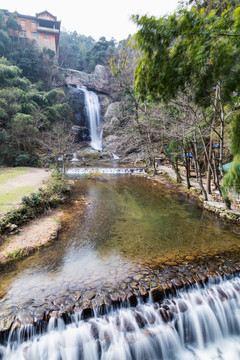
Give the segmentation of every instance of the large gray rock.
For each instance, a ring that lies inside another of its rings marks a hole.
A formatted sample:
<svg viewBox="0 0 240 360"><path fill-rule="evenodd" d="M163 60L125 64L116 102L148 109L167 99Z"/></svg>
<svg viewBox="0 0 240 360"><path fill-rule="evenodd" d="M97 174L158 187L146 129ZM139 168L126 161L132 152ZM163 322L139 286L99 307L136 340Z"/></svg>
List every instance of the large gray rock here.
<svg viewBox="0 0 240 360"><path fill-rule="evenodd" d="M112 125L113 123L118 121L119 114L119 110L120 104L119 102L113 102L115 103L111 103L108 107L104 117L104 121L106 121Z"/></svg>
<svg viewBox="0 0 240 360"><path fill-rule="evenodd" d="M91 74L86 73L81 71L70 69L63 69L63 71L65 75L65 83L69 85L78 85L85 86L89 89L99 93L108 94L110 93L110 77L105 67L101 65L96 65L94 72Z"/></svg>

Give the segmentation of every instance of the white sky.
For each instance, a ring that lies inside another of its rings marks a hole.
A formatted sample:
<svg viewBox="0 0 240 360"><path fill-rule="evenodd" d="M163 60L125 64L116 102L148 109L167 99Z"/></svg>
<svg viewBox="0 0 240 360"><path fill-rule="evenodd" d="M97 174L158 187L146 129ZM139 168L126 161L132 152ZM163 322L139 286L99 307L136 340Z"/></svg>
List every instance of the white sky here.
<svg viewBox="0 0 240 360"><path fill-rule="evenodd" d="M138 14L142 15L146 14L158 17L171 13L177 8L178 0L89 0L43 0L39 1L25 0L0 0L0 8L8 10L12 12L15 10L22 14L35 16L36 13L47 10L58 18L57 19L62 21L62 28L69 31L77 31L78 34L89 35L98 40L101 36L105 36L109 41L112 37L119 41L124 39L130 34L134 34L137 30L136 26L129 19L132 14Z"/></svg>

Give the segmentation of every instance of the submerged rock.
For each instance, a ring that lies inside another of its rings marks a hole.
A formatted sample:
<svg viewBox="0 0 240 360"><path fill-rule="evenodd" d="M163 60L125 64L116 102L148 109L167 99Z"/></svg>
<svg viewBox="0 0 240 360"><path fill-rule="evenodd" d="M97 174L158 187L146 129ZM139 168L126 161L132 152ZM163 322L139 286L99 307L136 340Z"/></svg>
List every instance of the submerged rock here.
<svg viewBox="0 0 240 360"><path fill-rule="evenodd" d="M150 292L152 298L154 302L157 302L163 299L164 297L164 291L162 287L161 286L157 286L157 287L151 289Z"/></svg>
<svg viewBox="0 0 240 360"><path fill-rule="evenodd" d="M93 291L87 290L84 294L83 296L84 300L92 300L96 295L97 294Z"/></svg>
<svg viewBox="0 0 240 360"><path fill-rule="evenodd" d="M29 310L24 309L22 309L17 313L15 321L13 325L13 327L29 325L34 323L34 319L32 315Z"/></svg>
<svg viewBox="0 0 240 360"><path fill-rule="evenodd" d="M13 323L15 318L15 314L7 314L0 317L0 332L5 332L11 329Z"/></svg>

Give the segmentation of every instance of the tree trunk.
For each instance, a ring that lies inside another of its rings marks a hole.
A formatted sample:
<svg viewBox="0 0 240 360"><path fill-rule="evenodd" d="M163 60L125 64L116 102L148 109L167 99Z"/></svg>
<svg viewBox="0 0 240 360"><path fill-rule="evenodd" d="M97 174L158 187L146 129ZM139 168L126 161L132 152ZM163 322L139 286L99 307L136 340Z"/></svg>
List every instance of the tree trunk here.
<svg viewBox="0 0 240 360"><path fill-rule="evenodd" d="M153 159L154 171L154 175L157 175L157 167L156 166L155 155Z"/></svg>
<svg viewBox="0 0 240 360"><path fill-rule="evenodd" d="M224 109L221 103L221 108L220 125L220 141L219 158L219 166L221 178L222 179L224 174L223 173L223 152L224 134Z"/></svg>
<svg viewBox="0 0 240 360"><path fill-rule="evenodd" d="M208 163L207 178L207 191L210 195L211 193L211 172L212 174L210 163L211 165L212 160L213 142L213 137L215 125L216 115L217 111L218 97L219 90L219 86L217 83L215 94L214 109L214 113L211 126L210 140L209 149L209 153L208 157L209 161Z"/></svg>
<svg viewBox="0 0 240 360"><path fill-rule="evenodd" d="M204 149L205 155L212 174L213 180L213 182L215 186L218 190L221 196L221 190L218 177L216 170L216 163L215 154L213 150L212 153L212 157L213 163L210 162L209 159L205 142L202 133L200 125L199 127L199 131L201 138Z"/></svg>
<svg viewBox="0 0 240 360"><path fill-rule="evenodd" d="M189 155L187 152L185 146L184 148L184 154L185 162L186 174L187 188L189 189L191 188L190 179L190 170Z"/></svg>
<svg viewBox="0 0 240 360"><path fill-rule="evenodd" d="M182 182L182 178L179 171L178 164L178 160L176 160L176 163L171 159L167 151L168 150L164 150L163 152L164 154L167 158L171 164L174 171L176 175L176 179L177 183L181 183Z"/></svg>
<svg viewBox="0 0 240 360"><path fill-rule="evenodd" d="M208 199L207 193L203 185L201 171L197 149L197 146L196 137L194 138L193 149L193 155L195 159L196 170L196 174L199 185L203 196L204 201L207 201Z"/></svg>
<svg viewBox="0 0 240 360"><path fill-rule="evenodd" d="M220 195L221 197L222 195L222 193L220 184L219 180L219 176L217 168L217 164L214 150L212 155L213 159L213 165L214 171L216 182L216 186L219 191Z"/></svg>

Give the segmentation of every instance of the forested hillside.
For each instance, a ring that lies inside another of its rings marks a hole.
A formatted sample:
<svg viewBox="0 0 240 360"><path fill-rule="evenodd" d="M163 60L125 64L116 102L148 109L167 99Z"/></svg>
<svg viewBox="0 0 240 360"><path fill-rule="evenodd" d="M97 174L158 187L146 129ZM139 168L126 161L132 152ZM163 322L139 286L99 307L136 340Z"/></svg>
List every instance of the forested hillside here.
<svg viewBox="0 0 240 360"><path fill-rule="evenodd" d="M70 33L62 31L60 39L60 47L59 64L61 67L74 69L90 73L94 70L96 65L109 65L109 60L114 54L116 50L116 44L114 39L107 41L105 37L101 37L99 41L95 41L92 37L77 34L77 32Z"/></svg>
<svg viewBox="0 0 240 360"><path fill-rule="evenodd" d="M28 166L45 166L55 162L59 155L72 150L73 144L73 136L71 129L74 119L69 99L63 90L59 90L56 85L65 83L59 67L76 69L88 72L92 72L97 64L108 65L110 57L115 53L115 40L108 41L103 37L98 41L86 36L73 33L61 32L60 56L57 62L54 51L45 48L41 50L36 46L35 41L10 35L14 32L21 31L21 27L17 22L14 14L10 14L6 22L4 14L0 12L0 144L0 165L15 166L21 165Z"/></svg>
<svg viewBox="0 0 240 360"><path fill-rule="evenodd" d="M65 133L65 130L70 128L71 119L71 110L64 92L53 89L54 80L58 75L56 65L54 62L54 53L50 50L39 51L35 44L27 39L23 38L10 37L9 33L9 29L17 30L19 26L16 22L13 16L9 17L6 23L5 23L3 14L0 14L0 54L3 58L0 58L0 165L15 166L21 165L28 166L38 166L50 164L54 159L54 152L59 153L60 149L63 145L64 137L57 137L56 133Z"/></svg>

